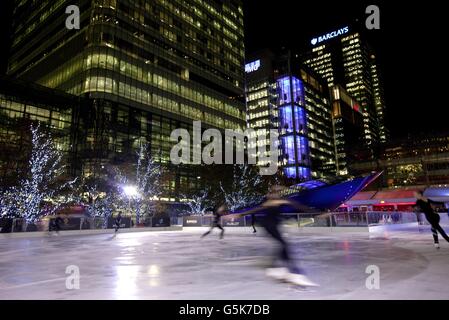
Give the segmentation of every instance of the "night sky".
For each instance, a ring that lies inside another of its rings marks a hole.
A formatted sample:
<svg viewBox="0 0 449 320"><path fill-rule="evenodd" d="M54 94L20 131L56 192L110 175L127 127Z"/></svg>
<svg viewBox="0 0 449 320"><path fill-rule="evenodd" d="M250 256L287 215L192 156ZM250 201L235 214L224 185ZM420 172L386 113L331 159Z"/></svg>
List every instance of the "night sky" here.
<svg viewBox="0 0 449 320"><path fill-rule="evenodd" d="M390 129L393 137L403 136L409 133L449 131L449 119L446 115L448 90L445 85L448 81L443 71L448 70L448 51L445 47L448 37L449 14L445 9L443 1L432 0L415 4L408 1L376 0L370 1L326 0L244 0L246 52L269 47L276 48L282 46L294 49L299 49L310 41L312 37L347 24L357 19L363 24L366 18L365 9L368 4L379 5L381 17L381 29L366 32L370 42L377 52L383 75L388 117L387 125ZM0 39L2 44L0 52L0 73L4 72L8 51L10 26L8 4L11 0L0 0Z"/></svg>
<svg viewBox="0 0 449 320"><path fill-rule="evenodd" d="M449 20L445 15L445 10L442 3L433 0L419 3L400 1L365 1L275 0L271 1L245 0L245 21L246 53L262 48L284 46L288 48L299 49L313 37L339 28L357 19L363 26L366 19L365 8L372 3L380 8L380 30L367 31L368 40L377 53L383 77L388 116L387 125L394 137L398 137L424 132L428 133L445 131L449 132L449 117L445 116L448 108L447 95L448 89L444 87L448 80L443 78L443 71L448 69L448 50L443 47L447 45ZM440 74L438 79L435 74Z"/></svg>

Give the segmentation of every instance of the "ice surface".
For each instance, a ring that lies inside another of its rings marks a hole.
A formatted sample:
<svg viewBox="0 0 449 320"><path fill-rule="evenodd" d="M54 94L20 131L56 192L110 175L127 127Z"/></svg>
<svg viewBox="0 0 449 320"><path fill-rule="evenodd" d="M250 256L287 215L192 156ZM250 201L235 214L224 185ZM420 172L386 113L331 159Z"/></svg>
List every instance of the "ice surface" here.
<svg viewBox="0 0 449 320"><path fill-rule="evenodd" d="M162 232L122 233L115 238L110 235L85 235L0 239L0 299L449 299L449 244L440 239L441 249L436 251L428 227L422 227L420 232L416 229L373 233L350 233L302 234L295 232L295 228L286 228L287 239L292 246L295 258L311 279L322 286L305 290L265 277L265 271L277 246L271 239L259 232L253 235L250 228L240 229L227 229L224 240L219 240L217 230L204 239L200 239L201 232L207 229L186 228L182 231ZM66 288L66 267L74 264L80 269L80 290L70 290ZM366 288L366 268L371 265L378 265L380 273L380 290Z"/></svg>

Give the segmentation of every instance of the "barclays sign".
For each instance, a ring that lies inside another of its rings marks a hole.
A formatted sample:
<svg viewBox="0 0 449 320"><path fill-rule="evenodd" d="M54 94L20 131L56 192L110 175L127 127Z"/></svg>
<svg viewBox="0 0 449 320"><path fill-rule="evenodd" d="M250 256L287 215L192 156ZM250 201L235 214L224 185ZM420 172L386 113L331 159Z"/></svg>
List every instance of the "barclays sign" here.
<svg viewBox="0 0 449 320"><path fill-rule="evenodd" d="M345 34L349 32L349 27L346 26L346 27L339 29L313 39L311 40L311 44L314 45L341 35Z"/></svg>
<svg viewBox="0 0 449 320"><path fill-rule="evenodd" d="M256 61L251 62L245 65L245 71L246 73L250 73L256 71L260 68L261 65L260 60L256 60Z"/></svg>

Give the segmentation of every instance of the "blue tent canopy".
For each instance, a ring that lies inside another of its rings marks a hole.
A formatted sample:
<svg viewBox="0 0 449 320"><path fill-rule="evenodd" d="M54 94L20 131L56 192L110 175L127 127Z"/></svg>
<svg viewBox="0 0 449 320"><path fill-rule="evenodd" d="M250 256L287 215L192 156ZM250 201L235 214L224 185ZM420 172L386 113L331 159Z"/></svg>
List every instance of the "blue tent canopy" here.
<svg viewBox="0 0 449 320"><path fill-rule="evenodd" d="M308 207L310 212L321 212L329 210L333 211L352 198L355 194L359 192L379 177L382 173L374 172L367 176L357 177L353 179L334 184L329 184L319 180L313 180L298 184L291 187L283 192L284 196L283 198L290 199L301 204L302 205ZM279 209L281 213L298 212L298 210L289 206L283 206ZM245 208L234 213L243 213L253 208Z"/></svg>

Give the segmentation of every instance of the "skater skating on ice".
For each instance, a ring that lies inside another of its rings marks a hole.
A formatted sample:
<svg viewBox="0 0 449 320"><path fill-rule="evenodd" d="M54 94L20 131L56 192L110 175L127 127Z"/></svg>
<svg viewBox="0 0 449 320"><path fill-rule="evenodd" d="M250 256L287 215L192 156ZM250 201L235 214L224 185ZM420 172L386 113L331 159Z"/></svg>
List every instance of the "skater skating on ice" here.
<svg viewBox="0 0 449 320"><path fill-rule="evenodd" d="M117 217L116 217L114 225L115 229L115 232L114 234L115 236L120 228L121 222L121 213L118 213Z"/></svg>
<svg viewBox="0 0 449 320"><path fill-rule="evenodd" d="M440 217L438 213L436 213L432 207L432 203L434 205L444 204L443 203L437 202L429 199L424 196L422 191L418 191L414 193L414 194L417 199L415 206L419 211L424 213L427 220L430 223L434 241L434 246L438 249L440 248L439 244L438 231L444 239L449 242L449 238L442 227L441 227L439 223L440 221Z"/></svg>
<svg viewBox="0 0 449 320"><path fill-rule="evenodd" d="M255 227L255 214L253 214L255 213L251 214L251 225L253 229L253 233L256 233L257 231Z"/></svg>
<svg viewBox="0 0 449 320"><path fill-rule="evenodd" d="M274 186L267 195L266 200L258 207L239 215L240 216L260 212L264 214L259 220L261 224L268 234L281 244L281 248L271 267L266 270L267 275L278 280L282 280L301 286L318 286L318 285L306 277L301 269L297 267L291 257L288 243L286 241L283 237L279 229L280 219L280 206L290 206L300 210L306 209L305 207L298 203L291 200L282 199L280 193L283 188L280 186Z"/></svg>
<svg viewBox="0 0 449 320"><path fill-rule="evenodd" d="M223 215L227 212L227 208L226 205L220 205L219 207L214 209L213 216L213 220L211 228L205 233L200 237L203 238L209 234L211 233L214 228L217 228L221 230L220 239L223 239L224 235L224 229L220 223L220 219L222 215Z"/></svg>
<svg viewBox="0 0 449 320"><path fill-rule="evenodd" d="M59 232L61 229L61 224L63 223L63 219L58 215L57 214L55 219L50 219L49 226L49 233L51 236L52 232L53 230L57 236L58 234L59 236Z"/></svg>

